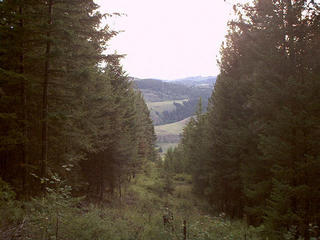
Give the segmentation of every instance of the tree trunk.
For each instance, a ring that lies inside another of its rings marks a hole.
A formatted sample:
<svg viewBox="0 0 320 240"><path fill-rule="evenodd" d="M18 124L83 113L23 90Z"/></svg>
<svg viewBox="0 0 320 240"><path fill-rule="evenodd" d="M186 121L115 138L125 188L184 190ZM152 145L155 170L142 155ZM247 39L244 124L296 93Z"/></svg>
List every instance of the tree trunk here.
<svg viewBox="0 0 320 240"><path fill-rule="evenodd" d="M27 133L27 128L26 124L27 120L26 113L27 102L26 93L26 80L23 78L21 78L21 118L22 132L23 140L21 145L22 169L23 173L22 174L22 191L25 196L27 191L26 189L27 181L27 153L26 149ZM19 62L20 60L19 72L22 76L24 73L24 55L23 42L21 42L20 49L21 47L20 53L20 57ZM20 22L19 24L20 26L22 30L24 26L23 18L22 20L23 9L21 5L19 6Z"/></svg>
<svg viewBox="0 0 320 240"><path fill-rule="evenodd" d="M119 175L118 178L118 188L120 201L121 203L122 196L122 192L121 179L121 175Z"/></svg>
<svg viewBox="0 0 320 240"><path fill-rule="evenodd" d="M47 4L48 8L48 28L49 28L47 31L46 50L45 68L44 75L43 90L42 109L42 148L41 169L41 178L43 179L47 177L47 165L48 145L48 123L47 119L48 113L48 90L49 74L50 62L51 42L50 38L51 36L51 28L50 30L52 23L52 12L53 0L49 0ZM45 181L42 186L42 190L44 194L45 191Z"/></svg>
<svg viewBox="0 0 320 240"><path fill-rule="evenodd" d="M104 197L105 184L104 183L104 163L103 154L100 158L100 194L99 199L100 197L100 204L103 201Z"/></svg>

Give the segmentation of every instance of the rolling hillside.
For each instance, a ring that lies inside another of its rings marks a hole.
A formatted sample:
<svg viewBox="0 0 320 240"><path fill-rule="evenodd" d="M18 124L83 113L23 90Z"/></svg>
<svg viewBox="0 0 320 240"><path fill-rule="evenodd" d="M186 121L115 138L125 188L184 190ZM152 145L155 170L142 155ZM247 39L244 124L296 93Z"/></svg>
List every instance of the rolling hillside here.
<svg viewBox="0 0 320 240"><path fill-rule="evenodd" d="M168 116L169 113L174 113L175 114L181 107L182 106L190 100L187 99L183 99L185 100L174 100L158 102L147 102L147 105L150 111L150 115L152 119L155 126L160 125L166 123L174 122L175 120L170 119Z"/></svg>
<svg viewBox="0 0 320 240"><path fill-rule="evenodd" d="M216 79L218 77L214 76L203 77L201 76L194 76L196 77L191 77L180 79L179 79L172 81L172 83L177 84L179 84L191 87L203 87L201 88L208 87L212 87L215 85Z"/></svg>
<svg viewBox="0 0 320 240"><path fill-rule="evenodd" d="M180 140L183 129L189 121L191 117L187 118L177 122L158 126L155 126L155 130L157 137L157 145L161 147L164 152L170 147L172 147L178 144Z"/></svg>
<svg viewBox="0 0 320 240"><path fill-rule="evenodd" d="M170 81L165 81L157 79L139 79L135 78L133 79L135 87L139 89L142 93L150 111L150 115L154 124L157 137L157 144L165 153L167 149L178 144L180 140L180 135L182 132L184 127L195 113L200 97L202 101L203 109L206 110L209 98L212 92L216 77L204 77L198 76L196 77L192 77Z"/></svg>
<svg viewBox="0 0 320 240"><path fill-rule="evenodd" d="M147 102L156 102L172 100L194 99L198 99L201 97L205 99L210 97L212 89L212 86L203 87L191 86L187 86L183 84L179 84L174 81L169 82L155 79L134 79L134 83L137 88L143 93L144 97Z"/></svg>
<svg viewBox="0 0 320 240"><path fill-rule="evenodd" d="M192 82L196 82L194 78L182 80L177 80L178 84L173 81L169 82L156 79L134 79L134 84L142 93L148 105L154 125L162 125L180 121L193 115L196 110L200 98L202 99L203 109L206 109L208 102L208 98L211 96L213 85L203 85L202 82L207 78L197 78L197 80L201 86L188 86L181 83Z"/></svg>

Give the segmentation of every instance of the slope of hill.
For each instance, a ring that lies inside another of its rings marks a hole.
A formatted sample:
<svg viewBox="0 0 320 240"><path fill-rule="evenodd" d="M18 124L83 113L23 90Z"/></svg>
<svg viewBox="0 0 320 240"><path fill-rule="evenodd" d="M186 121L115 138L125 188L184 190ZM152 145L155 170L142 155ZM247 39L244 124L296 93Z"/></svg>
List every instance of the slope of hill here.
<svg viewBox="0 0 320 240"><path fill-rule="evenodd" d="M183 129L189 121L191 117L189 117L180 121L168 124L157 126L155 126L155 130L157 137L157 145L161 147L164 152L170 147L177 145L179 143Z"/></svg>
<svg viewBox="0 0 320 240"><path fill-rule="evenodd" d="M160 112L169 111L169 112L172 111L176 110L176 108L175 104L183 104L183 103L188 101L188 99L184 99L182 100L173 100L169 101L153 102L147 102L147 103L149 110L154 111Z"/></svg>
<svg viewBox="0 0 320 240"><path fill-rule="evenodd" d="M183 99L185 100L174 100L158 102L147 102L147 105L150 111L150 115L153 121L154 125L159 125L172 122L172 120L167 117L168 113L176 113L185 103L189 101L188 99ZM172 114L175 115L177 114Z"/></svg>
<svg viewBox="0 0 320 240"><path fill-rule="evenodd" d="M208 101L208 99L211 95L212 89L212 85L204 86L187 86L183 84L179 84L172 82L166 82L161 80L155 79L134 79L134 83L136 87L142 92L151 112L151 117L155 125L159 125L171 123L182 120L193 115L196 110L199 99L201 98L203 105L203 109L206 109Z"/></svg>
<svg viewBox="0 0 320 240"><path fill-rule="evenodd" d="M143 94L146 101L149 102L157 102L171 100L195 99L199 99L201 97L205 99L210 97L212 89L212 86L205 87L201 87L187 86L182 84L178 84L173 82L168 82L160 80L154 79L134 79L135 86L141 90Z"/></svg>
<svg viewBox="0 0 320 240"><path fill-rule="evenodd" d="M209 87L213 87L216 81L217 76L210 76L206 77L200 76L194 76L196 77L191 77L180 79L175 80L171 81L172 83L192 87L198 87L202 88Z"/></svg>
<svg viewBox="0 0 320 240"><path fill-rule="evenodd" d="M195 113L200 97L202 100L202 104L204 111L207 108L208 100L211 95L216 78L217 77L193 77L175 80L173 81L164 81L156 79L140 79L134 78L133 80L135 87L141 91L146 101L154 124L157 137L157 145L165 152L170 147L172 147L178 144L180 140L180 135L183 131L184 127Z"/></svg>

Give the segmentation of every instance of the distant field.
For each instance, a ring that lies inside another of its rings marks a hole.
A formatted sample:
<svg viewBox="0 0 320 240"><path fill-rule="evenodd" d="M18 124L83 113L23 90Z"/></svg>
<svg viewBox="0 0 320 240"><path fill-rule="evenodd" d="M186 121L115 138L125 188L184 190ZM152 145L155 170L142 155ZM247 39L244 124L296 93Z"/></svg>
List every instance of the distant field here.
<svg viewBox="0 0 320 240"><path fill-rule="evenodd" d="M180 140L180 135L183 131L183 129L190 119L191 117L186 118L180 121L168 124L160 125L156 125L161 123L161 118L164 111L172 112L176 110L174 103L183 104L183 102L189 101L187 98L182 100L172 100L152 102L147 102L147 105L150 111L152 117L155 124L155 132L157 136L157 145L162 148L164 154L168 149L168 148L177 146Z"/></svg>
<svg viewBox="0 0 320 240"><path fill-rule="evenodd" d="M157 136L157 145L162 148L163 152L164 155L168 149L168 148L177 146L180 141L180 134L182 134L183 130L183 129L189 121L191 117L187 117L189 118L184 119L181 121L169 124L155 126L155 132Z"/></svg>
<svg viewBox="0 0 320 240"><path fill-rule="evenodd" d="M185 100L173 100L169 101L153 102L147 102L148 107L150 111L154 111L160 113L166 111L170 112L175 110L176 108L174 104L175 103L183 104L184 101L188 101L188 99L183 99Z"/></svg>
<svg viewBox="0 0 320 240"><path fill-rule="evenodd" d="M191 117L189 117L187 118L182 120L178 122L167 124L163 125L155 126L155 131L157 136L178 135L177 136L183 132L183 130L184 126L188 123Z"/></svg>

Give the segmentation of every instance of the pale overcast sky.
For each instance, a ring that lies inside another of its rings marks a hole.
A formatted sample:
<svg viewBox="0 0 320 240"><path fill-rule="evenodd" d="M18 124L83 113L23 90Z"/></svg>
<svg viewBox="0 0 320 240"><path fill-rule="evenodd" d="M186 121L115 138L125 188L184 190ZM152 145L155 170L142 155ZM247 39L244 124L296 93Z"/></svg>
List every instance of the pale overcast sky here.
<svg viewBox="0 0 320 240"><path fill-rule="evenodd" d="M224 0L96 0L95 2L101 6L100 12L105 13L117 12L124 13L128 16L115 17L108 21L112 28L123 31L109 43L112 51L117 50L117 53L128 55L122 61L125 70L130 76L142 78L157 78L170 80L185 77L203 75L201 76L217 75L219 71L216 60L222 42L226 33L226 25L232 11L232 5Z"/></svg>

